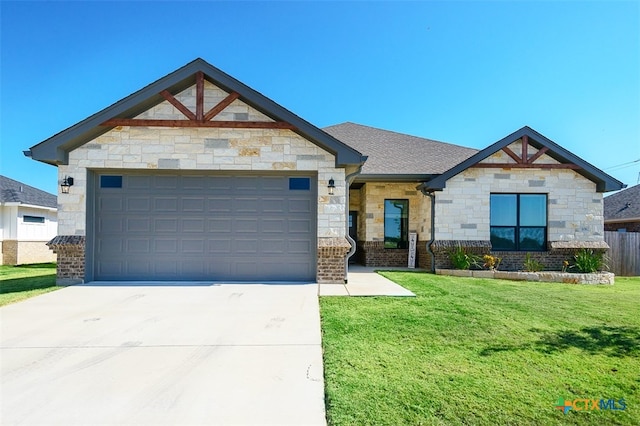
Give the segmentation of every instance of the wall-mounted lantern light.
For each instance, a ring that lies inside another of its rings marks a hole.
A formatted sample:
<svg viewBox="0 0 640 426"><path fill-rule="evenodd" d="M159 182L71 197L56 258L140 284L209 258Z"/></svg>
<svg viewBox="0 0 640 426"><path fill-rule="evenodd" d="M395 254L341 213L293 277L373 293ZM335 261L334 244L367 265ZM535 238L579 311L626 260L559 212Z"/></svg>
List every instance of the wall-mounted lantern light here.
<svg viewBox="0 0 640 426"><path fill-rule="evenodd" d="M328 191L329 195L334 195L335 186L335 182L333 178L330 178L328 184Z"/></svg>
<svg viewBox="0 0 640 426"><path fill-rule="evenodd" d="M70 187L73 186L74 182L74 178L66 176L63 180L61 184L61 190L63 194L68 194L69 192Z"/></svg>

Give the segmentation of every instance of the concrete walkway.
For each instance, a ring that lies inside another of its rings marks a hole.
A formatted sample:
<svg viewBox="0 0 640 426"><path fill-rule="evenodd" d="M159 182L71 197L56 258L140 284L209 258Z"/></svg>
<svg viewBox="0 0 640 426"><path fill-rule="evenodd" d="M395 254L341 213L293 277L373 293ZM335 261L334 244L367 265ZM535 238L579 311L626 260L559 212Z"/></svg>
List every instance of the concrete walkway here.
<svg viewBox="0 0 640 426"><path fill-rule="evenodd" d="M319 284L319 296L406 296L415 297L415 294L390 280L375 272L377 269L392 270L420 271L419 269L397 268L379 268L365 267L358 265L350 265L348 275L348 283L344 285L340 284Z"/></svg>
<svg viewBox="0 0 640 426"><path fill-rule="evenodd" d="M180 283L90 283L70 287L0 308L0 425L15 425L325 425L322 354L317 284L287 285Z"/></svg>

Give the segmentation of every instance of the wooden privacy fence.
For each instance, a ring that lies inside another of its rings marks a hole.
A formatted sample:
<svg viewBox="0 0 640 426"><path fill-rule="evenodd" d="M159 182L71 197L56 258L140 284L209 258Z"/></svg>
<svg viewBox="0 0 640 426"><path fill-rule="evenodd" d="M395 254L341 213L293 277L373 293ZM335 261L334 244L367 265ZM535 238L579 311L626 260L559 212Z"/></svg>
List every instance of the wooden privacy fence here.
<svg viewBox="0 0 640 426"><path fill-rule="evenodd" d="M625 232L605 231L605 241L611 247L608 253L609 261L610 271L617 275L624 276L640 276L640 232Z"/></svg>

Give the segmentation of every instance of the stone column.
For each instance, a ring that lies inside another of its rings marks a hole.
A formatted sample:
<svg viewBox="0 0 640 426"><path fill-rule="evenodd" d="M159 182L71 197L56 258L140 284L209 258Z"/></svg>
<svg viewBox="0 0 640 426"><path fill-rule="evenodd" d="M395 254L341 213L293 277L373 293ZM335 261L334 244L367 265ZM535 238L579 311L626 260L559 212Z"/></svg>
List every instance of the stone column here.
<svg viewBox="0 0 640 426"><path fill-rule="evenodd" d="M318 238L317 283L344 284L346 279L345 275L346 257L350 249L351 245L345 237L333 237L329 238Z"/></svg>
<svg viewBox="0 0 640 426"><path fill-rule="evenodd" d="M60 286L79 284L84 283L85 271L85 237L74 235L72 236L57 236L47 243L50 249L54 251L57 255L57 273L56 284Z"/></svg>

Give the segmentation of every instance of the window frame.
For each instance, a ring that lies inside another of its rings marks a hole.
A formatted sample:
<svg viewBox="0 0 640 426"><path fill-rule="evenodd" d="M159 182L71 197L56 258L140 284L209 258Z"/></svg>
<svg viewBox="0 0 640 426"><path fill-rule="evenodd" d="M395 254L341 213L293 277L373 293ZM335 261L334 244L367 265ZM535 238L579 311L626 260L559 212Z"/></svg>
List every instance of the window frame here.
<svg viewBox="0 0 640 426"><path fill-rule="evenodd" d="M409 239L409 199L388 199L384 198L383 217L383 248L389 250L408 249ZM400 215L400 238L395 247L388 247L387 243L393 244L393 242L388 240L387 233L387 202L401 202L406 204L406 217L403 217L401 212Z"/></svg>
<svg viewBox="0 0 640 426"><path fill-rule="evenodd" d="M543 252L548 251L548 216L549 212L548 193L504 193L492 192L490 195L490 218L489 223L490 239L492 247L492 251L496 251ZM492 197L495 195L512 195L516 197L516 209L515 213L516 224L512 226L508 225L492 225L491 210ZM544 197L545 205L545 209L544 226L537 226L521 225L521 196L528 196L535 195ZM542 248L538 249L534 248L521 248L521 229L543 229L543 237ZM495 248L492 240L493 228L506 229L514 229L514 248Z"/></svg>
<svg viewBox="0 0 640 426"><path fill-rule="evenodd" d="M36 224L45 224L46 220L47 219L43 216L26 215L22 215L22 221L23 223ZM29 217L29 220L25 219Z"/></svg>

